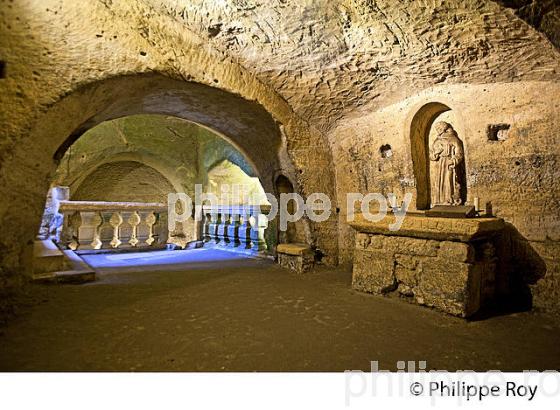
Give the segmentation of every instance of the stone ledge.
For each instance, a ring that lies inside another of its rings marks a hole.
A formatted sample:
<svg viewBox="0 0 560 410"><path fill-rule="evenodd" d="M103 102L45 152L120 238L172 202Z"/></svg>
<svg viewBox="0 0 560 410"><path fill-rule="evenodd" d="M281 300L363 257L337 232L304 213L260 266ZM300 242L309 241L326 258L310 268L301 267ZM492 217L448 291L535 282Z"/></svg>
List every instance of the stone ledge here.
<svg viewBox="0 0 560 410"><path fill-rule="evenodd" d="M95 271L71 270L72 271L50 272L51 273L34 274L32 278L33 282L38 283L55 283L76 284L94 281L96 277Z"/></svg>
<svg viewBox="0 0 560 410"><path fill-rule="evenodd" d="M36 273L32 275L32 281L38 283L61 283L76 284L94 281L96 278L96 272L82 259L74 252L70 250L64 250L63 254L68 264L70 269L66 270L61 270L50 272Z"/></svg>
<svg viewBox="0 0 560 410"><path fill-rule="evenodd" d="M113 211L167 211L168 207L167 204L161 203L126 202L87 201L59 201L59 212L82 211L82 212Z"/></svg>
<svg viewBox="0 0 560 410"><path fill-rule="evenodd" d="M300 243L290 243L288 244L278 244L276 249L278 258L278 263L283 267L299 273L304 273L312 269L314 265L314 253L308 245Z"/></svg>
<svg viewBox="0 0 560 410"><path fill-rule="evenodd" d="M313 253L309 246L305 244L295 243L289 243L287 244L278 244L276 249L277 253L296 256Z"/></svg>
<svg viewBox="0 0 560 410"><path fill-rule="evenodd" d="M355 220L348 223L358 232L384 235L391 236L402 236L416 238L467 242L492 235L502 230L505 226L503 219L499 218L463 218L459 219L449 218L427 217L421 214L407 214L404 219L400 229L396 231L390 231L389 225L394 224L396 220L394 214L389 214L384 218L377 222L368 221L360 212L355 215Z"/></svg>

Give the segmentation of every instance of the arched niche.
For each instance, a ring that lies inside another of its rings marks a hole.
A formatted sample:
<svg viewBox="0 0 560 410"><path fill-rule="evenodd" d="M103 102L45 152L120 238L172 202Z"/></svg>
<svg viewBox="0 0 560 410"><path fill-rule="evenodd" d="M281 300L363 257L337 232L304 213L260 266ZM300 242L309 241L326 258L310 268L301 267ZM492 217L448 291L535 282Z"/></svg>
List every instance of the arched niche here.
<svg viewBox="0 0 560 410"><path fill-rule="evenodd" d="M307 217L303 217L294 222L288 222L286 231L284 232L278 230L277 239L278 243L300 243L311 244L312 240L309 223ZM298 190L290 178L283 174L277 174L274 181L276 195L279 200L281 194L298 193ZM290 200L287 204L287 213L294 214L297 210L297 204L294 200Z"/></svg>
<svg viewBox="0 0 560 410"><path fill-rule="evenodd" d="M58 168L54 180L54 185L70 186L72 193L78 187L96 170L100 167L108 163L125 162L135 162L140 163L152 168L163 176L171 185L174 192L182 192L185 190L182 184L182 180L175 175L175 170L167 165L165 159L157 156L138 151L139 152L121 152L107 156L101 161L95 160L73 168L65 168L66 173L60 172L61 164Z"/></svg>
<svg viewBox="0 0 560 410"><path fill-rule="evenodd" d="M413 117L410 126L410 141L413 170L416 182L416 209L421 210L430 209L432 200L430 169L429 149L430 139L430 132L434 123L439 116L448 117L452 112L450 107L444 103L436 102L431 102L422 106ZM464 162L460 170L462 179L464 180L465 172ZM466 198L466 190L464 186L461 195L463 202ZM451 125L457 128L457 124L452 121Z"/></svg>
<svg viewBox="0 0 560 410"><path fill-rule="evenodd" d="M291 182L285 175L280 174L276 178L275 182L275 186L276 196L279 198L281 194L288 194L295 193L293 184ZM297 242L297 229L295 223L289 222L287 227L287 231L285 232L278 231L277 243L290 243ZM287 213L294 214L295 210L295 206L293 199L287 203Z"/></svg>

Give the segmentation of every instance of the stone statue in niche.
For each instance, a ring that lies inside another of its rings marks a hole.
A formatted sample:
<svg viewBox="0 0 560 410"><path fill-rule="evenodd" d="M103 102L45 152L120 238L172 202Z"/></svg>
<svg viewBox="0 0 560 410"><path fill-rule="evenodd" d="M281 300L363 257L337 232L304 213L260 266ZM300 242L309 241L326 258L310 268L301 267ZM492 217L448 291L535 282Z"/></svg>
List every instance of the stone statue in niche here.
<svg viewBox="0 0 560 410"><path fill-rule="evenodd" d="M463 197L462 192L465 188L465 182L460 171L463 167L464 155L463 145L452 126L446 122L439 122L435 124L437 136L430 148L430 160L436 162L436 171L432 183L432 205L463 205Z"/></svg>

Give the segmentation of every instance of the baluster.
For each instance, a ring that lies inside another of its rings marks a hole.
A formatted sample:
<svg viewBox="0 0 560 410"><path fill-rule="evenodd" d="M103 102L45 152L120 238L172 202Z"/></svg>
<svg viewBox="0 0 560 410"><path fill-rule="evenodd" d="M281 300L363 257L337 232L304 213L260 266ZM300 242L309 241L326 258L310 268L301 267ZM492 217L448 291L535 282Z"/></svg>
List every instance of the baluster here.
<svg viewBox="0 0 560 410"><path fill-rule="evenodd" d="M194 230L193 235L196 242L196 247L200 246L201 242L203 241L204 229L204 218L202 206L198 205L195 205L194 218Z"/></svg>
<svg viewBox="0 0 560 410"><path fill-rule="evenodd" d="M103 221L100 231L100 238L102 242L102 248L107 246L109 241L112 239L112 234L113 228L110 222L113 212L104 210L101 214Z"/></svg>
<svg viewBox="0 0 560 410"><path fill-rule="evenodd" d="M219 226L221 222L221 216L220 214L216 209L212 215L212 220L213 222L211 226L211 231L213 242L217 244L218 242L219 244L220 240L218 233Z"/></svg>
<svg viewBox="0 0 560 410"><path fill-rule="evenodd" d="M251 228L252 226L251 235L252 249L257 251L261 251L266 250L266 244L264 236L264 232L267 226L267 219L265 215L261 213L259 205L252 208L251 215Z"/></svg>
<svg viewBox="0 0 560 410"><path fill-rule="evenodd" d="M224 222L225 215L220 211L217 211L217 220L218 220L216 228L216 243L220 245L223 245L224 238L223 234Z"/></svg>
<svg viewBox="0 0 560 410"><path fill-rule="evenodd" d="M137 211L133 211L128 220L128 223L131 225L132 229L131 237L128 243L134 247L139 243L139 241L137 237L137 228L141 221L141 219Z"/></svg>
<svg viewBox="0 0 560 410"><path fill-rule="evenodd" d="M237 247L240 243L239 236L239 228L240 224L239 221L240 215L238 209L237 211L232 208L231 215L230 223L227 227L227 234L229 242L229 246L233 247Z"/></svg>
<svg viewBox="0 0 560 410"><path fill-rule="evenodd" d="M100 233L101 227L103 224L103 219L100 213L96 212L93 217L91 221L92 225L94 226L93 239L91 243L92 248L95 249L101 249L102 246L102 242L100 238Z"/></svg>
<svg viewBox="0 0 560 410"><path fill-rule="evenodd" d="M152 212L146 216L145 221L146 225L148 226L149 232L148 237L145 242L149 245L151 245L155 241L153 233L153 229L154 225L155 224L157 219L155 214Z"/></svg>
<svg viewBox="0 0 560 410"><path fill-rule="evenodd" d="M75 211L71 212L64 212L63 233L63 241L68 249L76 250L79 246L79 229L81 225L81 216L79 211Z"/></svg>
<svg viewBox="0 0 560 410"><path fill-rule="evenodd" d="M79 246L79 231L82 224L81 212L77 211L70 217L71 233L72 231L71 238L72 238L69 247L72 250L77 250Z"/></svg>
<svg viewBox="0 0 560 410"><path fill-rule="evenodd" d="M245 249L251 249L251 231L250 216L250 212L247 207L243 207L241 211L242 213L240 216L240 225L238 229L238 235L240 242L240 246Z"/></svg>
<svg viewBox="0 0 560 410"><path fill-rule="evenodd" d="M65 247L68 247L72 237L71 223L70 220L71 217L74 212L64 211L63 214L63 224L61 236L61 241Z"/></svg>
<svg viewBox="0 0 560 410"><path fill-rule="evenodd" d="M220 242L220 245L224 246L228 245L230 241L228 237L228 227L230 223L230 216L229 211L223 211L223 209L220 213L220 223L218 226L218 238Z"/></svg>
<svg viewBox="0 0 560 410"><path fill-rule="evenodd" d="M211 208L210 212L211 222L209 225L209 233L210 241L217 244L220 241L218 233L218 229L220 224L220 215L217 210Z"/></svg>
<svg viewBox="0 0 560 410"><path fill-rule="evenodd" d="M210 231L211 215L205 211L204 210L203 216L204 220L203 231L203 238L204 242L206 242L210 241L211 237L210 235Z"/></svg>
<svg viewBox="0 0 560 410"><path fill-rule="evenodd" d="M121 244L122 243L119 238L119 230L120 226L123 222L123 219L119 212L117 211L115 212L114 212L110 219L110 223L113 228L113 237L110 243L110 245L114 248L118 248Z"/></svg>
<svg viewBox="0 0 560 410"><path fill-rule="evenodd" d="M169 239L168 222L168 216L167 212L155 212L156 216L156 223L154 226L155 237L157 238L157 243L162 244L167 243Z"/></svg>

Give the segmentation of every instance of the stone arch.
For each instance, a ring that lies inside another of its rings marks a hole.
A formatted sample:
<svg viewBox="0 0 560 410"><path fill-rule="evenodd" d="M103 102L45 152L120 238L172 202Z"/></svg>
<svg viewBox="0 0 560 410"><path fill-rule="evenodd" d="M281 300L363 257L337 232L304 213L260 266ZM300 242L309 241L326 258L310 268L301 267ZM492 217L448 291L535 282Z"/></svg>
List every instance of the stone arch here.
<svg viewBox="0 0 560 410"><path fill-rule="evenodd" d="M161 202L165 203L167 194L175 188L165 175L143 162L127 160L118 160L114 161L108 160L93 169L76 184L70 198L76 200L93 201L97 200L115 202Z"/></svg>
<svg viewBox="0 0 560 410"><path fill-rule="evenodd" d="M1 244L5 251L2 256L5 260L4 266L11 271L18 271L27 264L25 248L30 244L40 222L45 195L58 162L68 147L85 132L103 121L136 114L160 114L174 116L207 128L226 139L244 155L255 171L265 191L272 192L274 175L278 171L294 172L292 161L297 161L301 167L313 167L305 161L309 152L296 146L303 141L311 147L314 140L320 148L325 143L317 132L310 129L283 105L274 116L257 101L246 99L232 92L199 83L173 79L161 74L149 73L113 77L82 85L50 106L32 122L27 133L14 145L11 156L4 161L4 171L0 176L6 197L6 204L0 211L5 230L9 233ZM304 193L315 192L331 193L332 170L323 170L322 178L301 181ZM336 247L326 235L323 248L336 259ZM34 175L25 186L21 186L22 175ZM318 227L312 241L316 241L323 227ZM25 207L12 206L24 200ZM287 150L290 156L279 155ZM331 155L327 147L323 154ZM281 133L279 124L284 124Z"/></svg>
<svg viewBox="0 0 560 410"><path fill-rule="evenodd" d="M111 78L83 88L72 94L53 107L45 116L52 117L52 121L64 123L69 120L62 117L69 111L75 112L80 120L74 119L71 132L63 132L49 140L49 152L58 144L52 157L55 161L59 160L70 146L84 133L101 122L137 114L156 114L174 116L197 124L210 130L225 139L243 154L260 178L282 168L277 154L282 143L278 126L272 115L259 104L223 90L198 83L175 80L158 74L139 74ZM263 180L263 187L268 183L270 188L270 182ZM63 140L60 135L66 135Z"/></svg>
<svg viewBox="0 0 560 410"><path fill-rule="evenodd" d="M255 172L249 164L245 163L245 158L240 158L229 155L221 155L214 158L212 162L204 166L205 170L209 172L218 166L224 161L228 161L237 166L241 169L249 176L255 176Z"/></svg>
<svg viewBox="0 0 560 410"><path fill-rule="evenodd" d="M410 122L409 135L411 156L416 185L416 209L421 210L429 209L431 201L430 170L429 153L428 147L430 130L437 117L446 112L453 111L450 106L441 102L430 102L423 105L416 110ZM459 123L459 131L461 135L463 130ZM465 146L465 139L463 135L462 141Z"/></svg>
<svg viewBox="0 0 560 410"><path fill-rule="evenodd" d="M259 179L246 171L246 167L239 166L239 161L235 162L226 156L221 160L214 163L208 168L205 168L204 177L205 181L204 188L204 192L216 195L220 204L225 204L240 205L244 204L259 205L265 205L269 204L265 192ZM222 191L225 187L226 191Z"/></svg>
<svg viewBox="0 0 560 410"><path fill-rule="evenodd" d="M77 187L81 185L84 180L93 172L100 167L108 163L123 162L138 162L152 168L164 177L170 184L175 192L182 192L184 188L179 178L176 177L173 170L165 165L165 161L161 158L146 153L138 152L122 152L106 158L102 161L98 161L83 168L79 174L70 176L59 182L65 185Z"/></svg>

